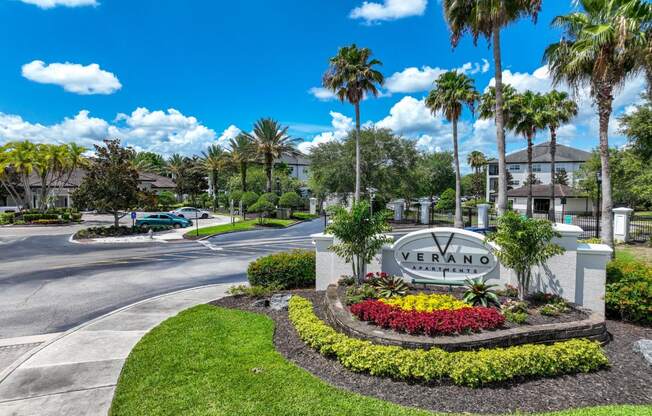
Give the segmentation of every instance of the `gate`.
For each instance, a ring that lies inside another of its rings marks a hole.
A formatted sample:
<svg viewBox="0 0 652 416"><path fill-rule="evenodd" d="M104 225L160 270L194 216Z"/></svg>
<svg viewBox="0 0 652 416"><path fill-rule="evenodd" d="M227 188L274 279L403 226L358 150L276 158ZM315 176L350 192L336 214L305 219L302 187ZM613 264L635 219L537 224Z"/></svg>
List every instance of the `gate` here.
<svg viewBox="0 0 652 416"><path fill-rule="evenodd" d="M629 235L630 241L637 242L646 242L652 240L652 216L635 215L630 219L629 230Z"/></svg>

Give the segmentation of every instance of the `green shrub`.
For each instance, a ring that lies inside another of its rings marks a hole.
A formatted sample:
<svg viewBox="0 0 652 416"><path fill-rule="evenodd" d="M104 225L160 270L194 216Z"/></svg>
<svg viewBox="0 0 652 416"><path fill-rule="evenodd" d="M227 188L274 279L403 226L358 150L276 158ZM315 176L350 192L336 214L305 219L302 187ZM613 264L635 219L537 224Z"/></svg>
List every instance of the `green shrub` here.
<svg viewBox="0 0 652 416"><path fill-rule="evenodd" d="M362 301L370 299L378 299L378 294L376 288L370 284L366 283L358 286L351 286L347 289L346 294L346 301L347 305L350 305L362 302Z"/></svg>
<svg viewBox="0 0 652 416"><path fill-rule="evenodd" d="M118 237L142 234L147 234L151 230L154 232L166 231L172 229L172 227L163 225L154 225L145 227L141 226L137 226L131 227L121 226L117 228L115 226L103 227L91 227L77 231L73 237L73 239L86 239L110 237Z"/></svg>
<svg viewBox="0 0 652 416"><path fill-rule="evenodd" d="M449 188L444 191L437 202L435 208L438 210L451 210L455 208L455 199L456 197L455 190Z"/></svg>
<svg viewBox="0 0 652 416"><path fill-rule="evenodd" d="M248 208L255 204L258 201L259 197L255 192L245 192L244 194L243 192L241 199L243 206L243 208L248 210Z"/></svg>
<svg viewBox="0 0 652 416"><path fill-rule="evenodd" d="M527 321L528 315L526 312L520 311L516 311L504 310L503 314L506 320L513 323L521 325Z"/></svg>
<svg viewBox="0 0 652 416"><path fill-rule="evenodd" d="M59 214L55 213L27 213L22 216L23 221L30 223L31 222L35 222L41 220L58 220L59 218Z"/></svg>
<svg viewBox="0 0 652 416"><path fill-rule="evenodd" d="M274 254L260 258L249 264L247 272L249 283L253 286L265 286L276 285L283 289L287 289L311 287L315 285L315 255L314 251L304 250L297 250L290 252Z"/></svg>
<svg viewBox="0 0 652 416"><path fill-rule="evenodd" d="M227 294L234 296L244 296L256 298L262 298L270 296L281 289L277 285L264 286L256 286L238 285L236 286L232 286L227 290Z"/></svg>
<svg viewBox="0 0 652 416"><path fill-rule="evenodd" d="M240 190L238 190L231 192L229 195L229 203L230 205L230 200L233 200L234 202L234 206L237 208L242 197L244 193Z"/></svg>
<svg viewBox="0 0 652 416"><path fill-rule="evenodd" d="M271 216L275 209L275 206L270 202L262 197L257 201L257 202L249 207L247 211L254 213L259 213L262 215L258 219L260 224L264 224L266 218Z"/></svg>
<svg viewBox="0 0 652 416"><path fill-rule="evenodd" d="M473 387L524 377L549 377L565 374L594 371L608 364L608 359L597 342L577 339L548 345L530 344L505 348L487 349L476 351L448 352L435 348L427 350L378 345L365 340L350 338L327 325L315 315L312 304L308 299L293 295L289 303L289 317L303 341L323 355L337 358L340 363L351 371L409 381L429 382L449 378L456 384Z"/></svg>
<svg viewBox="0 0 652 416"><path fill-rule="evenodd" d="M277 194L273 193L269 192L271 193L266 193L262 194L258 200L259 203L262 200L266 201L270 203L275 206L279 203L278 202L279 198Z"/></svg>
<svg viewBox="0 0 652 416"><path fill-rule="evenodd" d="M314 219L319 218L319 215L307 213L308 212L293 212L292 214L292 218L303 221L313 220Z"/></svg>
<svg viewBox="0 0 652 416"><path fill-rule="evenodd" d="M648 325L652 324L652 267L644 263L635 261L618 259L609 263L607 267L607 282L605 299L607 315L611 317Z"/></svg>
<svg viewBox="0 0 652 416"><path fill-rule="evenodd" d="M14 222L15 218L15 214L12 212L6 212L8 213L4 213L0 214L0 225L4 225L11 224Z"/></svg>
<svg viewBox="0 0 652 416"><path fill-rule="evenodd" d="M299 207L301 203L301 199L299 195L295 192L285 192L280 198L278 202L279 206L285 208L295 208Z"/></svg>

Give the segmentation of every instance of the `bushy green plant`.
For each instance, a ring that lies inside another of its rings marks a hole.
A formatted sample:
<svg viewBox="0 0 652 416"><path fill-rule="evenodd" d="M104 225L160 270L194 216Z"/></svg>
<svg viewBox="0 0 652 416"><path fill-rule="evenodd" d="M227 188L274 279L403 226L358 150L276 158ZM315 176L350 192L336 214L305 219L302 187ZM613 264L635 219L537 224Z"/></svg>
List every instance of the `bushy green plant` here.
<svg viewBox="0 0 652 416"><path fill-rule="evenodd" d="M264 200L270 203L275 206L279 203L278 202L279 198L277 194L270 192L269 193L265 193L261 195L258 201Z"/></svg>
<svg viewBox="0 0 652 416"><path fill-rule="evenodd" d="M479 277L474 279L467 279L465 283L465 292L462 299L467 303L473 306L494 307L500 308L500 303L497 295L493 289L498 285L488 285L483 277Z"/></svg>
<svg viewBox="0 0 652 416"><path fill-rule="evenodd" d="M512 311L506 310L508 311L503 311L503 314L506 320L508 321L519 325L524 323L527 321L528 315L526 312L518 311Z"/></svg>
<svg viewBox="0 0 652 416"><path fill-rule="evenodd" d="M605 298L607 314L612 317L632 322L648 325L652 324L652 279L631 276L625 277L614 283L607 284Z"/></svg>
<svg viewBox="0 0 652 416"><path fill-rule="evenodd" d="M376 288L372 285L368 283L365 283L361 285L350 286L346 292L346 301L347 305L350 305L362 302L362 301L370 299L378 299L378 294Z"/></svg>
<svg viewBox="0 0 652 416"><path fill-rule="evenodd" d="M270 296L282 289L277 285L273 284L268 286L263 286L255 285L257 286L240 285L232 286L227 290L227 294L238 297L245 296L255 298L262 298Z"/></svg>
<svg viewBox="0 0 652 416"><path fill-rule="evenodd" d="M229 201L227 205L230 204L230 200L234 200L234 207L237 209L239 205L240 200L241 200L244 193L244 192L240 190L236 190L232 192L229 195L228 199Z"/></svg>
<svg viewBox="0 0 652 416"><path fill-rule="evenodd" d="M403 296L408 293L409 287L402 277L398 276L383 275L373 281L373 285L375 288L379 298L391 298L396 297Z"/></svg>
<svg viewBox="0 0 652 416"><path fill-rule="evenodd" d="M385 244L392 240L384 234L390 230L385 213L371 213L369 205L365 200L353 204L350 211L340 206L331 211L332 223L327 227L326 232L333 234L339 242L330 248L352 266L353 275L357 277L359 284L363 281L367 265Z"/></svg>
<svg viewBox="0 0 652 416"><path fill-rule="evenodd" d="M264 224L266 219L271 216L275 209L275 207L272 203L265 199L262 198L248 208L248 211L254 213L260 213L258 220L260 224Z"/></svg>
<svg viewBox="0 0 652 416"><path fill-rule="evenodd" d="M338 285L341 286L351 286L355 285L356 281L356 278L353 276L342 276L338 281Z"/></svg>
<svg viewBox="0 0 652 416"><path fill-rule="evenodd" d="M279 206L285 208L295 208L299 207L301 203L301 199L299 195L295 192L285 192L280 198L278 202Z"/></svg>
<svg viewBox="0 0 652 416"><path fill-rule="evenodd" d="M396 379L422 382L426 383L443 379L451 379L455 384L473 387L525 377L551 377L559 375L593 371L608 365L608 359L597 342L577 339L548 345L532 344L511 347L449 353L437 348L427 350L378 345L368 341L349 337L336 331L318 318L314 312L311 301L299 296L293 296L289 302L289 317L300 337L306 344L323 355L336 358L344 367L352 371Z"/></svg>
<svg viewBox="0 0 652 416"><path fill-rule="evenodd" d="M440 210L451 210L455 208L455 201L456 195L454 189L449 188L444 191L441 195L435 206L435 209Z"/></svg>
<svg viewBox="0 0 652 416"><path fill-rule="evenodd" d="M303 221L313 220L314 219L319 218L319 215L307 213L308 212L293 212L292 214L292 218L295 219Z"/></svg>
<svg viewBox="0 0 652 416"><path fill-rule="evenodd" d="M496 232L489 235L487 241L496 244L489 246L503 265L515 271L517 275L519 300L524 300L528 292L530 285L532 268L545 263L548 259L565 251L562 247L552 242L553 238L559 237L548 220L525 218L514 212L509 211L498 218L498 228Z"/></svg>
<svg viewBox="0 0 652 416"><path fill-rule="evenodd" d="M314 251L308 250L296 250L291 252L279 253L262 257L250 263L247 272L249 283L253 286L266 286L275 285L283 289L305 288L314 286L315 282L315 255Z"/></svg>
<svg viewBox="0 0 652 416"><path fill-rule="evenodd" d="M259 197L255 192L246 192L242 194L241 199L242 204L244 209L248 209L247 210L258 201Z"/></svg>
<svg viewBox="0 0 652 416"><path fill-rule="evenodd" d="M11 212L7 212L9 213L1 213L0 216L0 225L4 225L11 224L14 222L15 218L15 213Z"/></svg>
<svg viewBox="0 0 652 416"><path fill-rule="evenodd" d="M498 295L507 297L512 298L517 298L518 296L518 290L516 287L509 284L506 284L504 288L502 289L497 290L496 292Z"/></svg>

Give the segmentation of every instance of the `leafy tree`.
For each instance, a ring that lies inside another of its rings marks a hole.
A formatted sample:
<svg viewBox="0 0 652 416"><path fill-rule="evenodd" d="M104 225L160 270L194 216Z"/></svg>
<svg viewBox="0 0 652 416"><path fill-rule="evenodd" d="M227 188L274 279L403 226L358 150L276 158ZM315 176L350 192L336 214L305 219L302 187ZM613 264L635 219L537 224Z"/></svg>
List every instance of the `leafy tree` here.
<svg viewBox="0 0 652 416"><path fill-rule="evenodd" d="M184 158L182 168L180 175L177 179L177 187L183 191L183 194L188 195L193 206L196 205L197 197L207 189L208 185L206 178L204 161L196 156Z"/></svg>
<svg viewBox="0 0 652 416"><path fill-rule="evenodd" d="M279 196L277 194L273 193L265 193L260 196L259 201L264 200L271 203L271 204L275 206L277 205L279 200Z"/></svg>
<svg viewBox="0 0 652 416"><path fill-rule="evenodd" d="M475 173L481 173L482 169L486 166L487 162L486 157L481 151L475 150L470 152L467 156L467 163L473 170L474 168Z"/></svg>
<svg viewBox="0 0 652 416"><path fill-rule="evenodd" d="M503 110L503 93L501 47L500 37L501 29L523 17L531 17L535 22L541 6L542 0L509 0L477 1L443 0L445 18L451 31L451 44L456 47L463 35L467 33L471 34L475 44L480 36L484 37L489 42L493 44L493 54L495 73L495 105L494 109L497 134L497 141L499 168L499 180L497 206L499 215L507 211L507 177L505 145L505 122Z"/></svg>
<svg viewBox="0 0 652 416"><path fill-rule="evenodd" d="M361 168L360 139L361 133L360 110L360 103L368 93L376 97L379 92L377 87L384 83L384 75L373 67L383 65L378 59L370 59L373 53L367 48L358 48L355 43L351 45L340 48L337 54L330 59L330 65L323 77L323 86L334 92L341 102L347 101L355 107L356 132L355 173L355 201L360 201L361 177Z"/></svg>
<svg viewBox="0 0 652 416"><path fill-rule="evenodd" d="M258 213L262 214L258 217L259 224L265 224L267 218L272 215L275 209L275 205L268 201L268 200L261 197L257 202L251 205L248 209L249 212Z"/></svg>
<svg viewBox="0 0 652 416"><path fill-rule="evenodd" d="M477 200L481 199L483 194L486 189L486 176L484 172L478 172L470 175L470 185L469 194L474 195Z"/></svg>
<svg viewBox="0 0 652 416"><path fill-rule="evenodd" d="M517 275L518 285L518 295L520 300L524 300L529 291L531 280L532 268L543 264L553 256L562 254L565 250L560 246L552 242L553 238L559 237L548 220L525 218L514 212L508 212L499 217L497 232L490 234L487 241L496 244L489 246L503 265L515 271Z"/></svg>
<svg viewBox="0 0 652 416"><path fill-rule="evenodd" d="M241 190L246 193L247 189L247 169L250 164L256 161L256 150L250 136L242 133L237 135L234 139L230 139L229 144L229 153L228 153L231 163L235 164L239 170L241 183Z"/></svg>
<svg viewBox="0 0 652 416"><path fill-rule="evenodd" d="M369 204L365 201L355 202L350 211L338 205L331 213L332 221L325 230L336 237L337 243L330 248L339 256L352 265L353 277L354 275L361 284L365 276L367 264L376 256L383 245L390 242L391 238L383 233L390 231L385 212L376 212L372 215Z"/></svg>
<svg viewBox="0 0 652 416"><path fill-rule="evenodd" d="M424 153L420 155L417 164L417 172L419 188L419 194L428 196L432 199L434 196L439 195L446 190L455 186L455 172L453 166L453 155L449 152L434 152L432 153Z"/></svg>
<svg viewBox="0 0 652 416"><path fill-rule="evenodd" d="M449 188L442 193L435 207L436 209L449 211L455 208L456 193L455 190Z"/></svg>
<svg viewBox="0 0 652 416"><path fill-rule="evenodd" d="M184 194L182 175L183 171L185 167L185 162L184 157L177 153L175 153L167 160L166 165L166 172L175 182L175 188L178 200L181 200Z"/></svg>
<svg viewBox="0 0 652 416"><path fill-rule="evenodd" d="M564 82L577 91L586 86L590 86L590 93L598 109L601 165L602 169L602 211L611 213L613 206L612 189L609 158L609 145L608 140L609 122L613 109L614 91L623 86L629 78L640 70L640 48L647 43L646 27L649 23L649 15L640 12L648 7L643 0L576 0L583 10L556 17L553 21L554 26L562 28L564 33L560 41L552 44L546 49L544 57L555 83ZM602 241L613 247L613 219L611 215L602 215Z"/></svg>
<svg viewBox="0 0 652 416"><path fill-rule="evenodd" d="M633 148L643 159L648 160L652 159L652 95L646 95L645 100L642 104L635 106L635 110L620 117L619 120L621 127L621 132L627 136Z"/></svg>
<svg viewBox="0 0 652 416"><path fill-rule="evenodd" d="M129 209L137 205L139 201L138 195L139 175L132 162L134 155L134 149L121 147L119 140L104 140L104 146L95 145L95 157L89 167L87 172L78 189L73 192L72 197L75 204L78 208L92 207L98 210L108 212L114 216L114 225L118 228L120 218L126 215Z"/></svg>
<svg viewBox="0 0 652 416"><path fill-rule="evenodd" d="M565 169L563 169L554 173L554 184L564 185L565 186L569 186L569 178L567 173Z"/></svg>
<svg viewBox="0 0 652 416"><path fill-rule="evenodd" d="M301 203L301 199L299 195L295 192L288 192L283 194L280 198L278 202L279 206L285 208L291 208L296 209Z"/></svg>
<svg viewBox="0 0 652 416"><path fill-rule="evenodd" d="M242 203L244 209L247 209L252 206L258 201L259 197L255 192L248 191L248 192L243 193L240 199Z"/></svg>
<svg viewBox="0 0 652 416"><path fill-rule="evenodd" d="M531 173L525 178L527 179L523 182L523 186L529 187L530 189L530 194L531 192L531 186L536 185L538 185L542 183L537 177L535 174Z"/></svg>
<svg viewBox="0 0 652 416"><path fill-rule="evenodd" d="M252 134L244 133L252 142L258 156L262 159L267 177L266 192L272 192L272 174L274 161L285 155L297 155L298 153L295 147L298 140L289 136L287 133L288 127L283 127L275 120L268 118L264 118L257 121L254 127Z"/></svg>
<svg viewBox="0 0 652 416"><path fill-rule="evenodd" d="M163 191L158 194L158 204L165 208L163 209L167 209L176 203L176 197L173 192L167 191Z"/></svg>
<svg viewBox="0 0 652 416"><path fill-rule="evenodd" d="M435 87L429 94L425 101L426 106L434 113L442 112L447 120L452 124L453 146L453 151L456 181L455 186L456 195L455 200L455 219L454 226L458 228L463 228L461 196L461 177L458 146L458 122L465 105L473 112L476 103L479 99L479 94L476 90L472 79L466 75L455 71L450 71L441 75L435 82Z"/></svg>
<svg viewBox="0 0 652 416"><path fill-rule="evenodd" d="M543 96L543 111L542 115L545 126L549 129L551 141L550 142L551 172L556 172L556 160L557 132L558 128L563 124L567 123L577 115L578 109L577 104L571 99L567 93L553 90ZM551 201L549 211L549 219L554 222L555 216L555 188L556 178L550 184ZM563 184L568 185L568 176Z"/></svg>
<svg viewBox="0 0 652 416"><path fill-rule="evenodd" d="M144 151L146 152L137 152L135 155L133 160L134 166L139 172L149 172L159 174L164 174L166 170L166 161L160 154Z"/></svg>

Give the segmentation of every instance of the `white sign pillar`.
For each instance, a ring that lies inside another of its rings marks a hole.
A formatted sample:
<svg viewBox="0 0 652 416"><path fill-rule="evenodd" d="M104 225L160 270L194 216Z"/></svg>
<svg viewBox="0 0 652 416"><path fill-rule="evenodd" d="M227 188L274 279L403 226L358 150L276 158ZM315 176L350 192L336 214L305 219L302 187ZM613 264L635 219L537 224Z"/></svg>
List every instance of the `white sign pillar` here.
<svg viewBox="0 0 652 416"><path fill-rule="evenodd" d="M480 228L488 228L489 226L489 204L479 204L477 205L478 213L478 222L477 227Z"/></svg>
<svg viewBox="0 0 652 416"><path fill-rule="evenodd" d="M317 198L311 197L309 200L310 207L310 211L309 211L311 215L316 215L317 213Z"/></svg>
<svg viewBox="0 0 652 416"><path fill-rule="evenodd" d="M614 240L617 242L623 242L625 243L629 241L629 233L631 216L634 210L630 208L617 208L613 209L614 217Z"/></svg>
<svg viewBox="0 0 652 416"><path fill-rule="evenodd" d="M429 224L430 220L430 206L431 202L429 198L423 198L421 199L420 200L420 223L423 224Z"/></svg>
<svg viewBox="0 0 652 416"><path fill-rule="evenodd" d="M393 204L394 206L394 221L398 222L403 221L404 213L404 202L402 201L398 201Z"/></svg>

